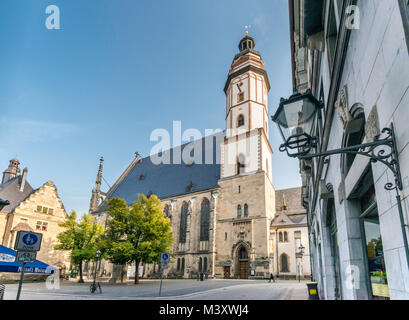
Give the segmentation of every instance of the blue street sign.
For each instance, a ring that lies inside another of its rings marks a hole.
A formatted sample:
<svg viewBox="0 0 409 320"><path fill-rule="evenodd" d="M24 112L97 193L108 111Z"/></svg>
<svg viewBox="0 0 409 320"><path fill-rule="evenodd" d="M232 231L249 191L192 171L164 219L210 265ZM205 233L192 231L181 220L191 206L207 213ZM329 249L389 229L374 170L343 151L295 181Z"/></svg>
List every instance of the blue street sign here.
<svg viewBox="0 0 409 320"><path fill-rule="evenodd" d="M169 257L170 257L168 253L161 253L161 263L165 263L169 262Z"/></svg>

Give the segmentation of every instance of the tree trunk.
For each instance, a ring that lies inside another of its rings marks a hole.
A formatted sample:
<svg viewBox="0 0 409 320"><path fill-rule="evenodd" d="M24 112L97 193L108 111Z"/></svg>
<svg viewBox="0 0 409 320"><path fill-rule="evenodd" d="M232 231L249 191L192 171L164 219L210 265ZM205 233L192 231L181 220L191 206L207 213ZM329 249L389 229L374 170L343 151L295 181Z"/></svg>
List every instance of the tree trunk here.
<svg viewBox="0 0 409 320"><path fill-rule="evenodd" d="M138 260L136 261L135 262L135 277L134 284L138 284L139 282L139 265L140 261Z"/></svg>
<svg viewBox="0 0 409 320"><path fill-rule="evenodd" d="M120 270L121 280L121 284L123 284L124 272L124 265L121 265Z"/></svg>
<svg viewBox="0 0 409 320"><path fill-rule="evenodd" d="M83 261L80 261L79 266L79 268L80 278L78 282L80 283L84 283L83 277L82 262Z"/></svg>

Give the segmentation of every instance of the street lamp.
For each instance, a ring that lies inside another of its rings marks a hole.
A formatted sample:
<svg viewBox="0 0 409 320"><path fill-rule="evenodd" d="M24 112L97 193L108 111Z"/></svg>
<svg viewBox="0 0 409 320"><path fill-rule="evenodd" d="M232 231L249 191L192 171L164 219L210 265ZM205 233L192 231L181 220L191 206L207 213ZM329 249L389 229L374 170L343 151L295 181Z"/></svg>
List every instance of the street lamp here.
<svg viewBox="0 0 409 320"><path fill-rule="evenodd" d="M94 272L94 279L90 289L91 293L94 293L96 291L97 287L96 280L97 272L98 262L101 256L101 252L102 251L98 250L97 249L96 253L95 271ZM101 293L102 292L100 284L98 282L98 286Z"/></svg>
<svg viewBox="0 0 409 320"><path fill-rule="evenodd" d="M301 260L300 262L299 260L298 269L299 281L300 283L301 275L301 264L304 252L305 247L301 244L300 244L299 248L298 246L299 251L297 255Z"/></svg>
<svg viewBox="0 0 409 320"><path fill-rule="evenodd" d="M406 229L399 190L403 189L398 153L393 123L391 124L390 128L383 128L382 133L387 136L381 139L379 134L372 142L321 152L317 151L319 137L314 136L314 132L318 111L325 106L312 95L311 90L307 90L304 94L295 93L288 99L281 99L280 104L275 114L272 119L278 126L284 142L279 148L280 152L286 151L288 156L302 160L320 157L326 158L326 157L337 154L353 154L368 157L372 163L380 162L387 166L394 175L394 181L385 183L384 188L389 191L395 190L401 225L401 230L405 249L407 266L409 267L409 249L406 232Z"/></svg>
<svg viewBox="0 0 409 320"><path fill-rule="evenodd" d="M294 93L289 99L281 99L279 107L276 113L272 118L273 121L277 123L281 135L285 143L280 147L280 151L287 151L288 155L292 157L308 153L318 140L317 137L313 137L318 110L323 108L323 104L316 100L311 91L307 91L305 94ZM296 153L290 152L295 149L298 149Z"/></svg>
<svg viewBox="0 0 409 320"><path fill-rule="evenodd" d="M6 206L10 204L11 203L7 200L4 200L0 198L0 211Z"/></svg>

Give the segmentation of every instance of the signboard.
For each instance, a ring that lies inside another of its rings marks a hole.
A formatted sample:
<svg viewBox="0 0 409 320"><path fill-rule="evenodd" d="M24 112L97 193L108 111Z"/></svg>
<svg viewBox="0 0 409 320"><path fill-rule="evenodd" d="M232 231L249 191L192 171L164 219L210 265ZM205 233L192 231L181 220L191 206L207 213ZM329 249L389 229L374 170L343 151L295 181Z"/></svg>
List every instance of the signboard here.
<svg viewBox="0 0 409 320"><path fill-rule="evenodd" d="M0 253L0 262L15 262L15 256L4 253Z"/></svg>
<svg viewBox="0 0 409 320"><path fill-rule="evenodd" d="M166 263L166 265L169 261L170 255L167 253L161 253L160 255L160 259L162 264Z"/></svg>
<svg viewBox="0 0 409 320"><path fill-rule="evenodd" d="M15 262L22 262L20 263L29 262L35 262L37 253L36 251L17 251L16 256Z"/></svg>
<svg viewBox="0 0 409 320"><path fill-rule="evenodd" d="M23 231L18 231L15 244L15 248L14 249L18 251L39 251L41 246L42 237L42 233L38 233Z"/></svg>

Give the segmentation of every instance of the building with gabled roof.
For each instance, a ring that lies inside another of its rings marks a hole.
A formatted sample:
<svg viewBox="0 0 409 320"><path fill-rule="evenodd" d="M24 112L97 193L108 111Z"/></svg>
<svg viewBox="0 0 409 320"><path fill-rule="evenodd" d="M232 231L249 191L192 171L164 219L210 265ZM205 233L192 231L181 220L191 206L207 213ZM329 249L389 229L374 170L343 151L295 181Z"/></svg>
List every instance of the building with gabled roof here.
<svg viewBox="0 0 409 320"><path fill-rule="evenodd" d="M62 268L68 268L70 259L67 252L53 250L57 242L57 235L64 230L58 224L64 221L67 214L60 198L56 187L52 181L47 182L37 189L33 189L27 180L28 168L23 169L23 174L20 175L19 162L16 158L11 160L9 166L3 173L2 182L0 185L0 198L9 201L9 205L6 205L0 212L0 242L3 246L14 248L15 239L18 231L31 231L43 234L41 249L37 255L37 259L42 261L48 264Z"/></svg>

